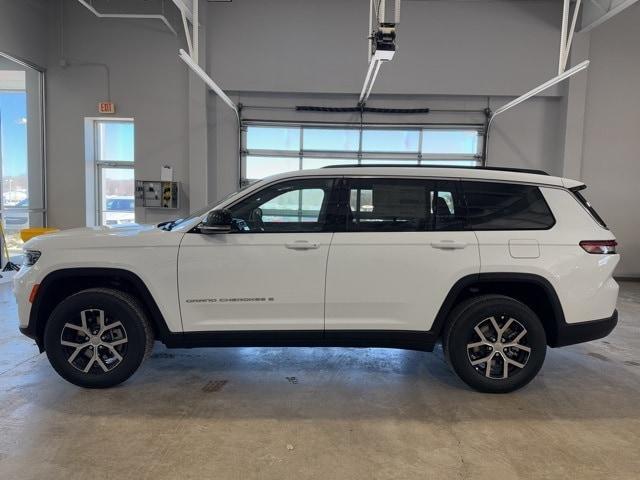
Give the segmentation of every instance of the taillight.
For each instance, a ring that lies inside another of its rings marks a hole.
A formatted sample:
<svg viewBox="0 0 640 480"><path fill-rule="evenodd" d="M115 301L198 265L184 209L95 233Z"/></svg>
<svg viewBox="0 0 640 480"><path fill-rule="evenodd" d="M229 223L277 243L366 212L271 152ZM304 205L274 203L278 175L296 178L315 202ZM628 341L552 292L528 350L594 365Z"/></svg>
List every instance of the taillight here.
<svg viewBox="0 0 640 480"><path fill-rule="evenodd" d="M591 254L615 254L617 244L616 240L588 240L584 241L581 241L579 245L587 252Z"/></svg>

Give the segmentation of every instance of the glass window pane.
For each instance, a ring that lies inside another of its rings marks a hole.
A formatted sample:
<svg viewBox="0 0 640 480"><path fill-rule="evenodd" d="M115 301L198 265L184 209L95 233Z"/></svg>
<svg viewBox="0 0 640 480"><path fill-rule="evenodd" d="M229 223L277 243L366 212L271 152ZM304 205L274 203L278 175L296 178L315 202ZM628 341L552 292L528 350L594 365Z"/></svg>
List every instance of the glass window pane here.
<svg viewBox="0 0 640 480"><path fill-rule="evenodd" d="M466 217L462 208L463 200L459 196L456 182L446 181L391 179L360 179L350 181L350 205L351 217L348 223L350 231L397 231L464 230L466 223Z"/></svg>
<svg viewBox="0 0 640 480"><path fill-rule="evenodd" d="M235 227L239 232L279 233L286 232L321 231L324 227L324 219L322 213L333 183L332 179L301 179L269 185L230 208Z"/></svg>
<svg viewBox="0 0 640 480"><path fill-rule="evenodd" d="M267 223L288 222L317 222L324 197L324 191L321 189L306 189L304 190L294 190L280 195L274 198L260 206L262 210L262 221Z"/></svg>
<svg viewBox="0 0 640 480"><path fill-rule="evenodd" d="M363 151L376 152L417 152L418 148L420 131L414 130L390 130L368 129L363 131Z"/></svg>
<svg viewBox="0 0 640 480"><path fill-rule="evenodd" d="M299 170L299 159L296 157L273 157L247 156L246 161L246 171L245 175L247 179L256 180L264 178L273 175L290 171L295 171Z"/></svg>
<svg viewBox="0 0 640 480"><path fill-rule="evenodd" d="M96 123L97 133L97 157L98 161L123 161L134 162L134 122L101 121Z"/></svg>
<svg viewBox="0 0 640 480"><path fill-rule="evenodd" d="M432 219L432 203L434 182L426 180L370 179L352 180L350 188L350 203L352 218L349 223L349 229L355 231L423 231L431 229Z"/></svg>
<svg viewBox="0 0 640 480"><path fill-rule="evenodd" d="M467 167L471 167L479 165L479 162L475 160L439 160L423 159L422 164L425 165L440 166L445 167L449 166L453 167L458 166Z"/></svg>
<svg viewBox="0 0 640 480"><path fill-rule="evenodd" d="M478 146L478 132L474 130L447 130L433 129L423 131L422 153L432 153L463 154L476 154Z"/></svg>
<svg viewBox="0 0 640 480"><path fill-rule="evenodd" d="M378 165L418 165L417 157L415 160L403 160L393 159L389 160L381 159L364 159L360 162L364 165L369 165L373 166Z"/></svg>
<svg viewBox="0 0 640 480"><path fill-rule="evenodd" d="M26 209L10 209L3 210L2 221L10 260L16 263L16 258L21 255L23 243L20 237L20 231L30 227L30 215ZM2 255L4 260L6 260L3 251Z"/></svg>
<svg viewBox="0 0 640 480"><path fill-rule="evenodd" d="M131 168L118 168L102 167L101 172L101 225L116 225L121 224L134 223L135 219L134 204L134 170Z"/></svg>
<svg viewBox="0 0 640 480"><path fill-rule="evenodd" d="M555 220L538 187L534 186L498 183L466 181L462 182L468 207L468 216L473 230L528 230L547 229L554 225Z"/></svg>
<svg viewBox="0 0 640 480"><path fill-rule="evenodd" d="M322 168L327 166L336 165L357 165L358 161L357 158L349 159L326 158L322 158L305 157L303 160L303 169L315 169Z"/></svg>
<svg viewBox="0 0 640 480"><path fill-rule="evenodd" d="M249 126L247 130L247 149L279 150L292 151L300 151L300 129L296 127L269 127Z"/></svg>
<svg viewBox="0 0 640 480"><path fill-rule="evenodd" d="M9 80L0 78L0 158L2 162L2 206L7 207L17 206L28 199L28 162L27 129L27 92L23 90L2 91L4 81L9 86ZM15 76L20 78L24 89L24 72L15 71Z"/></svg>
<svg viewBox="0 0 640 480"><path fill-rule="evenodd" d="M305 128L303 131L303 142L304 150L333 151L357 151L359 147L359 130L355 129L333 129L311 128Z"/></svg>

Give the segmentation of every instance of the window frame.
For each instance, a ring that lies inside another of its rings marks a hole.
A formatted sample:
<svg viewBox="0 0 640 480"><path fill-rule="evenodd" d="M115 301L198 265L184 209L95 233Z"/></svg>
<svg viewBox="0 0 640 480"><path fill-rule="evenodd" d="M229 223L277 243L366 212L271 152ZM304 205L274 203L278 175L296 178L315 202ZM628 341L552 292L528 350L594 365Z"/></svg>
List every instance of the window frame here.
<svg viewBox="0 0 640 480"><path fill-rule="evenodd" d="M418 124L414 125L394 125L330 123L325 124L260 121L244 121L241 129L240 168L240 184L244 185L260 179L247 178L247 157L295 158L298 162L298 171L304 170L304 160L312 158L322 159L351 160L353 164L365 164L368 160L392 163L397 161L399 166L408 161L415 162L416 166L432 164L445 167L447 162L474 162L476 166L482 164L482 154L484 146L484 126L473 124L443 125ZM463 130L476 132L477 136L476 152L472 154L442 154L422 153L424 133L432 130L453 131ZM300 144L300 151L290 150L262 149L252 149L247 146L248 130L254 127L275 128L299 128ZM363 140L364 131L384 130L415 131L419 132L416 150L400 151L369 151L364 149ZM304 142L304 132L311 129L328 130L358 130L358 149L349 151L333 150L315 150L305 149Z"/></svg>

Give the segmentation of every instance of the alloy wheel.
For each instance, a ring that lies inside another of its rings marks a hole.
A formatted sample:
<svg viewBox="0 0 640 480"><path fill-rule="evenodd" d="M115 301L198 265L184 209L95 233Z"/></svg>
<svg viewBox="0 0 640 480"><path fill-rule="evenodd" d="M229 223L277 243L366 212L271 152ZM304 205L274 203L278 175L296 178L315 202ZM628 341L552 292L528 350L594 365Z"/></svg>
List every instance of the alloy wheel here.
<svg viewBox="0 0 640 480"><path fill-rule="evenodd" d="M498 315L485 318L475 325L467 345L467 356L474 369L480 374L488 378L497 379L506 379L523 369L527 363L531 354L531 348L528 343L527 330L517 319L504 315Z"/></svg>
<svg viewBox="0 0 640 480"><path fill-rule="evenodd" d="M128 339L126 330L121 322L108 317L104 310L96 309L81 310L78 318L64 324L60 337L60 341L67 360L73 367L84 373L99 374L109 372L118 366L123 360L127 350Z"/></svg>

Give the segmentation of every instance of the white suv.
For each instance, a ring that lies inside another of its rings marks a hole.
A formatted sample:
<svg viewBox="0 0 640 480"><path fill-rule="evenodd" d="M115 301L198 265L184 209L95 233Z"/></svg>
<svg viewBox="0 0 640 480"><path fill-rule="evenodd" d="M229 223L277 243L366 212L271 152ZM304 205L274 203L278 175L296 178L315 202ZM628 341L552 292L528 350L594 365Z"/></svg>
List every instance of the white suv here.
<svg viewBox="0 0 640 480"><path fill-rule="evenodd" d="M174 348L224 346L330 346L399 348L430 351L441 338L446 358L463 381L481 392L508 392L527 384L541 368L547 345L554 347L605 337L617 324L616 301L619 287L611 276L618 261L615 238L581 194L584 184L538 172L489 168L375 167L335 167L289 173L262 180L187 218L154 226L133 225L70 230L35 238L25 245L25 264L14 280L22 332L35 340L56 371L68 381L86 387L108 387L128 379L151 352L154 339Z"/></svg>

